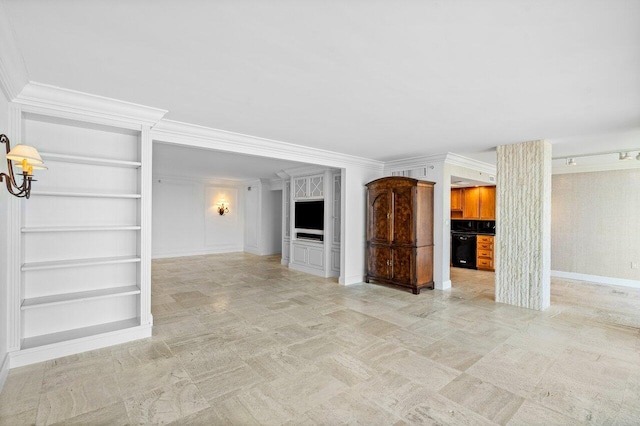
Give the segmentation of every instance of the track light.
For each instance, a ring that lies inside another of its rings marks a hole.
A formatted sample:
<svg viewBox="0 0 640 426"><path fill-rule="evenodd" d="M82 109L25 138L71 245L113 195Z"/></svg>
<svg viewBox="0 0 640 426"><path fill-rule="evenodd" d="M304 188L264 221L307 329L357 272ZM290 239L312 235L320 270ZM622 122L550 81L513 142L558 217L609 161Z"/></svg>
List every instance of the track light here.
<svg viewBox="0 0 640 426"><path fill-rule="evenodd" d="M632 160L633 158L630 154L629 152L620 152L619 155L619 159L622 160Z"/></svg>
<svg viewBox="0 0 640 426"><path fill-rule="evenodd" d="M635 159L640 161L640 148L625 148L624 151L613 150L611 151L579 154L575 154L568 156L553 157L552 160L564 161L564 166L578 166L576 159L593 157L594 161L588 160L586 165L602 163L611 163L614 159L613 155L617 154L620 161L625 160L631 160Z"/></svg>

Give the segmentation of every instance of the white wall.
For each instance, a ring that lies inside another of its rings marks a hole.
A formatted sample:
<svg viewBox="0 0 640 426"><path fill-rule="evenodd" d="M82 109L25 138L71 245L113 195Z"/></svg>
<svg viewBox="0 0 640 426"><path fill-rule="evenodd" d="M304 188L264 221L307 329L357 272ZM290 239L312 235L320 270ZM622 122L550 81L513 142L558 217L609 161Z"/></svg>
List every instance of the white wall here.
<svg viewBox="0 0 640 426"><path fill-rule="evenodd" d="M640 198L638 191L640 180L640 169L554 175L552 179L552 270L557 271L635 281L640 285L640 269L631 269L631 263L636 262L640 268L640 228L639 224ZM611 283L625 284L612 279Z"/></svg>
<svg viewBox="0 0 640 426"><path fill-rule="evenodd" d="M263 237L265 254L280 254L282 249L282 190L275 190L269 189L267 196L267 200L263 205Z"/></svg>
<svg viewBox="0 0 640 426"><path fill-rule="evenodd" d="M7 296L8 286L8 278L7 253L9 249L8 244L8 201L9 195L6 189L5 182L2 182L0 188L0 390L1 390L8 372L7 343L8 317L8 300ZM0 134L4 134L8 133L8 103L2 91L0 91ZM0 147L0 173L6 173L6 167L5 148L2 144ZM10 141L15 145L17 141Z"/></svg>
<svg viewBox="0 0 640 426"><path fill-rule="evenodd" d="M355 166L342 169L342 176L342 219L341 226L342 230L341 251L341 274L339 280L340 285L348 285L362 282L366 273L365 257L366 243L366 216L367 212L366 189L365 185L369 182L382 176L384 171Z"/></svg>
<svg viewBox="0 0 640 426"><path fill-rule="evenodd" d="M244 251L254 254L260 254L259 234L260 226L260 221L259 208L261 201L261 181L255 181L248 184L243 187L244 205L244 221L245 225L244 232Z"/></svg>
<svg viewBox="0 0 640 426"><path fill-rule="evenodd" d="M244 219L240 188L236 184L228 182L203 182L180 178L156 176L153 181L153 220L152 253L153 258L185 256L218 253L243 251ZM229 213L222 216L217 213L216 206L222 199L229 204Z"/></svg>
<svg viewBox="0 0 640 426"><path fill-rule="evenodd" d="M281 247L282 237L281 233L282 221L282 191L271 190L270 185L268 180L257 180L248 183L243 187L245 211L244 251L258 255L269 255L281 253Z"/></svg>

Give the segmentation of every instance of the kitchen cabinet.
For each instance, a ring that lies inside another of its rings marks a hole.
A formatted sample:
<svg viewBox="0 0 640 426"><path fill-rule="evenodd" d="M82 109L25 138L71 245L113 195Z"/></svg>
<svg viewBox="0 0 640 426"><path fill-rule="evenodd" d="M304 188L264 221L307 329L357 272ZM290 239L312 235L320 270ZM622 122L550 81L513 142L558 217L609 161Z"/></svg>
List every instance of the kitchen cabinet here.
<svg viewBox="0 0 640 426"><path fill-rule="evenodd" d="M479 188L475 187L471 188L464 188L463 207L463 219L479 219L480 213L480 193Z"/></svg>
<svg viewBox="0 0 640 426"><path fill-rule="evenodd" d="M476 265L477 269L481 270L485 270L494 271L494 236L490 235L478 235L476 245Z"/></svg>
<svg viewBox="0 0 640 426"><path fill-rule="evenodd" d="M367 269L366 282L372 280L411 288L414 294L418 294L423 287L433 288L433 183L405 177L389 177L376 180L367 184L367 201L368 205L366 234L367 238L366 253L366 261Z"/></svg>
<svg viewBox="0 0 640 426"><path fill-rule="evenodd" d="M455 188L451 190L451 219L480 220L495 220L496 193L495 186L480 186L482 187L459 188Z"/></svg>
<svg viewBox="0 0 640 426"><path fill-rule="evenodd" d="M496 190L495 186L484 186L479 188L479 204L480 220L495 220L496 196Z"/></svg>
<svg viewBox="0 0 640 426"><path fill-rule="evenodd" d="M461 212L463 208L463 198L462 200L463 194L463 189L461 188L455 188L451 190L451 207L450 207L452 212Z"/></svg>

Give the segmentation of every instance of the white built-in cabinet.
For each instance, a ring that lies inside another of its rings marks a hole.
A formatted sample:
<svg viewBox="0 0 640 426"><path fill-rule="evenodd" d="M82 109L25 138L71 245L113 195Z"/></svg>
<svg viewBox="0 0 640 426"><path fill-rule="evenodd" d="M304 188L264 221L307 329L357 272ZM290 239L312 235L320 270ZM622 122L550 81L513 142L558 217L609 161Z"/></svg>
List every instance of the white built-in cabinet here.
<svg viewBox="0 0 640 426"><path fill-rule="evenodd" d="M283 183L283 205L282 210L283 214L282 235L283 235L282 242L282 246L281 263L288 266L290 259L291 226L291 207L292 203L291 198L291 181L287 179Z"/></svg>
<svg viewBox="0 0 640 426"><path fill-rule="evenodd" d="M293 178L294 196L294 200L315 199L323 199L325 194L324 185L325 176L321 174L320 175L306 176Z"/></svg>
<svg viewBox="0 0 640 426"><path fill-rule="evenodd" d="M292 173L290 178L285 178L283 182L283 239L282 262L291 268L323 277L338 277L340 273L341 179L341 172L325 168L320 173L317 169L307 174L299 170ZM295 222L295 203L314 200L324 200L324 230L320 231L323 235L323 241L316 241L307 239L297 238L297 231L294 226Z"/></svg>
<svg viewBox="0 0 640 426"><path fill-rule="evenodd" d="M11 295L17 299L10 301L10 347L13 367L138 338L150 336L152 320L150 309L150 255L149 214L151 142L148 128L132 125L126 128L73 120L14 108L20 140L37 147L48 167L47 171L39 172L30 199L17 201L17 215L12 222L19 226L9 232L15 232L21 249L15 260Z"/></svg>
<svg viewBox="0 0 640 426"><path fill-rule="evenodd" d="M332 276L339 276L340 272L340 247L341 225L341 173L334 173L332 176L332 183L333 187L331 211L332 216L332 220L331 257L331 261L330 265L332 273Z"/></svg>

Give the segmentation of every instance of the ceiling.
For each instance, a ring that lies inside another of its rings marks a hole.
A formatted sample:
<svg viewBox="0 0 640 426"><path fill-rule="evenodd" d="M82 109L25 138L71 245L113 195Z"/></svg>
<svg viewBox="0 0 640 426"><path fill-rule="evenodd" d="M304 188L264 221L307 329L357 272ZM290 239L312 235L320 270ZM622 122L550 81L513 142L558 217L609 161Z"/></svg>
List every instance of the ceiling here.
<svg viewBox="0 0 640 426"><path fill-rule="evenodd" d="M217 151L209 149L204 149L160 143L154 143L153 150L153 174L157 177L161 176L182 177L206 180L219 180L242 181L260 179L274 179L279 177L275 174L282 170L305 166L309 166L309 164L263 157Z"/></svg>
<svg viewBox="0 0 640 426"><path fill-rule="evenodd" d="M449 152L463 153L491 162L494 146L538 139L549 139L562 155L601 151L602 137L612 149L639 148L640 137L640 0L573 0L395 1L253 0L237 1L166 0L119 2L104 0L89 1L3 0L31 80L169 110L170 119L380 160Z"/></svg>

